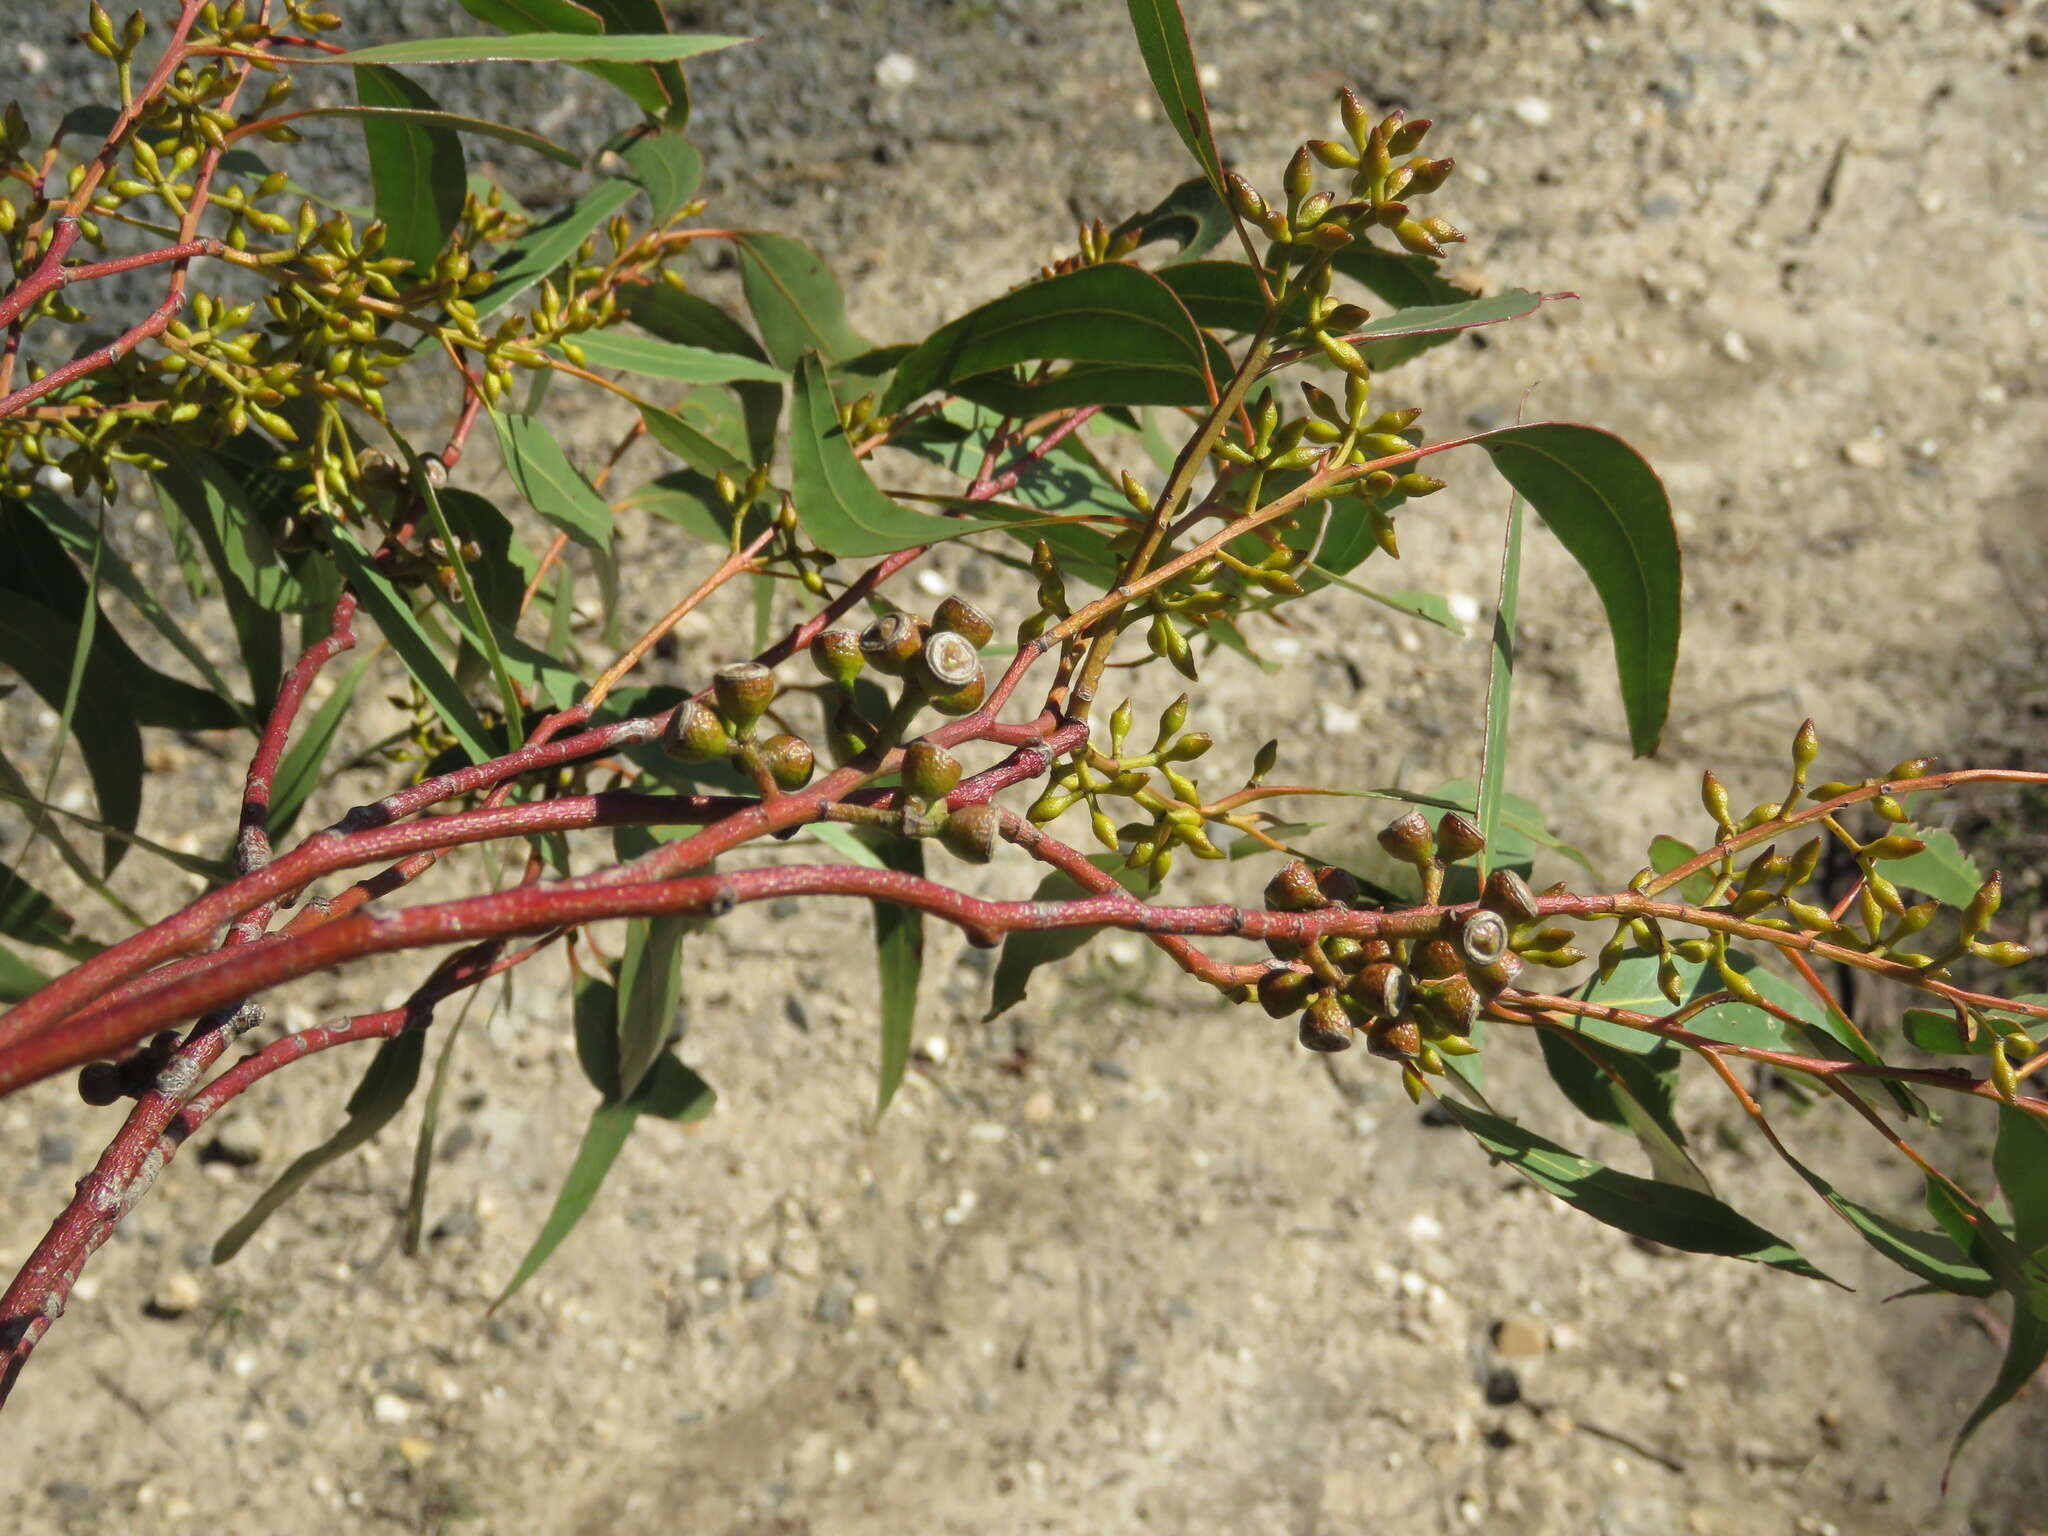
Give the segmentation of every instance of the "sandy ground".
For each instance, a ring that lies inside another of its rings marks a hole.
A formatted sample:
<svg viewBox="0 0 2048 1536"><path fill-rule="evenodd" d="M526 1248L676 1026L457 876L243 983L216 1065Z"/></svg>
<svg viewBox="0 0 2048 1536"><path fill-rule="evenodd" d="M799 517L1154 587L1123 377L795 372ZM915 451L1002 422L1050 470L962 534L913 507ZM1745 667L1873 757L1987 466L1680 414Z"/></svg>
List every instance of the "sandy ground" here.
<svg viewBox="0 0 2048 1536"><path fill-rule="evenodd" d="M296 1152L327 1132L359 1066L330 1055L251 1094L222 1158L183 1157L100 1257L0 1420L12 1529L255 1532L342 1529L780 1533L1055 1532L1986 1533L2042 1530L2041 1405L2030 1396L1984 1431L1940 1496L1944 1442L1998 1356L1982 1319L1956 1303L1881 1300L1897 1287L1697 1082L1686 1090L1707 1171L1856 1294L1725 1261L1653 1255L1543 1199L1411 1108L1390 1076L1348 1057L1332 1076L1261 1015L1215 1008L1141 945L1110 940L988 1025L986 958L934 936L919 1036L938 1043L877 1127L866 934L770 908L693 945L684 1055L720 1088L720 1112L694 1132L644 1127L576 1237L512 1304L484 1319L567 1165L587 1109L555 971L524 983L459 1052L422 1256L396 1251L415 1117L316 1183L227 1268L205 1265L208 1242ZM1513 413L1594 421L1630 436L1668 477L1688 546L1687 649L1660 759L1630 763L1597 604L1560 551L1531 540L1514 782L1618 881L1654 831L1698 832L1701 766L1762 797L1800 718L1817 716L1837 772L1875 771L1909 752L2041 762L2048 239L2048 8L2029 0L1684 7L1661 0L1189 4L1227 152L1270 186L1293 141L1324 132L1339 81L1433 118L1462 171L1440 203L1473 237L1451 265L1475 282L1581 295L1385 379L1389 401L1427 403L1438 436ZM677 28L760 32L763 41L692 70L721 216L806 234L832 258L870 335L911 338L1059 253L1075 218L1142 208L1185 172L1108 0L803 4L670 5ZM1246 756L1275 714L1305 736L1297 766L1335 783L1436 783L1475 767L1485 651L1340 596L1277 678L1219 663L1199 722ZM111 1126L60 1083L0 1103L0 1259L25 1253ZM1480 463L1451 462L1452 488L1404 521L1402 579L1487 605L1504 496ZM1790 1139L1858 1196L1910 1206L1914 1183L1827 1113L1798 1116L1779 1100ZM594 86L485 76L446 95L572 137L600 134ZM146 831L227 823L232 769L189 750L164 758ZM1635 1168L1635 1150L1572 1119L1511 1050L1491 1065L1505 1101L1571 1144ZM0 50L0 94L57 100L81 65L41 13L20 18L45 67ZM296 988L287 1018L382 1004L410 972ZM370 40L439 29L438 6L382 0L352 8ZM721 638L707 621L657 677L693 678ZM639 569L691 553L631 529ZM1368 843L1365 820L1328 829L1333 849ZM915 66L908 84L876 83L889 53ZM152 910L186 893L137 884Z"/></svg>

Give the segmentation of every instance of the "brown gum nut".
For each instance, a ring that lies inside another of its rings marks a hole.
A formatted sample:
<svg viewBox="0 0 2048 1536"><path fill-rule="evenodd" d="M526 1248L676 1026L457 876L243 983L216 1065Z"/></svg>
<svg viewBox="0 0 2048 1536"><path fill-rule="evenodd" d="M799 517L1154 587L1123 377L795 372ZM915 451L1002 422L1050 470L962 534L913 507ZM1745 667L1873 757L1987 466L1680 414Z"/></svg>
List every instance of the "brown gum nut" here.
<svg viewBox="0 0 2048 1536"><path fill-rule="evenodd" d="M1394 1060L1411 1061L1419 1055L1423 1043L1419 1029L1413 1020L1405 1017L1379 1021L1370 1027L1367 1036L1367 1048L1373 1055Z"/></svg>

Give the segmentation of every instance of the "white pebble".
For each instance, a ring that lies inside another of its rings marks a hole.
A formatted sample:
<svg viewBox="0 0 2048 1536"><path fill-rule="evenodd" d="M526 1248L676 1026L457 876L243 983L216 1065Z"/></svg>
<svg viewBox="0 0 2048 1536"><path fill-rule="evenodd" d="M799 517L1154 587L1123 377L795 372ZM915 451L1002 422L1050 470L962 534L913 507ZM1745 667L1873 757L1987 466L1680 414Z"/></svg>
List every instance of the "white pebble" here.
<svg viewBox="0 0 2048 1536"><path fill-rule="evenodd" d="M1739 331L1731 329L1725 332L1720 341L1720 351L1730 361L1740 364L1752 361L1752 354L1745 338Z"/></svg>
<svg viewBox="0 0 2048 1536"><path fill-rule="evenodd" d="M902 90L915 83L919 74L919 66L913 58L901 52L892 52L883 56L875 65L874 78L877 85L889 90Z"/></svg>
<svg viewBox="0 0 2048 1536"><path fill-rule="evenodd" d="M1222 77L1220 69L1212 63L1203 63L1198 66L1197 72L1199 84L1206 90L1216 89L1221 83Z"/></svg>
<svg viewBox="0 0 2048 1536"><path fill-rule="evenodd" d="M1468 626L1476 624L1481 614L1481 605L1477 599L1466 593L1453 592L1446 595L1446 604L1451 614L1461 625Z"/></svg>
<svg viewBox="0 0 2048 1536"><path fill-rule="evenodd" d="M920 590L930 597L943 597L949 592L951 584L946 576L936 569L926 568L917 573L916 583Z"/></svg>
<svg viewBox="0 0 2048 1536"><path fill-rule="evenodd" d="M941 1219L946 1226L957 1226L963 1224L971 1215L978 1204L978 1195L973 1189L964 1189L959 1192L954 1203L943 1212Z"/></svg>
<svg viewBox="0 0 2048 1536"><path fill-rule="evenodd" d="M27 41L16 42L15 50L23 68L30 76L42 75L48 64L48 55L43 49Z"/></svg>
<svg viewBox="0 0 2048 1536"><path fill-rule="evenodd" d="M1514 115L1527 126L1540 128L1549 124L1553 115L1553 108L1546 98L1535 96L1520 98L1513 106Z"/></svg>
<svg viewBox="0 0 2048 1536"><path fill-rule="evenodd" d="M1417 1243L1432 1243L1440 1240L1444 1235L1444 1229L1440 1221L1428 1212L1421 1212L1412 1217L1406 1225L1406 1234L1410 1240Z"/></svg>
<svg viewBox="0 0 2048 1536"><path fill-rule="evenodd" d="M373 1420L378 1424L395 1425L407 1422L411 1416L411 1406L406 1400L391 1393L379 1393L372 1399L371 1410Z"/></svg>
<svg viewBox="0 0 2048 1536"><path fill-rule="evenodd" d="M1321 706L1319 720L1321 730L1327 735L1346 735L1356 733L1360 727L1361 718L1358 712L1332 703L1326 703Z"/></svg>

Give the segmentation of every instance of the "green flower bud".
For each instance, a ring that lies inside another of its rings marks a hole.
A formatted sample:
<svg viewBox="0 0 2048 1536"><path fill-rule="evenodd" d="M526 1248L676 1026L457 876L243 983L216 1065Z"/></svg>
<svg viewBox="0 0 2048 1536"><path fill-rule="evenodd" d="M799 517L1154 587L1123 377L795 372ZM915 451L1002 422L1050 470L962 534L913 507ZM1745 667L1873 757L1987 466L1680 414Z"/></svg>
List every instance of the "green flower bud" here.
<svg viewBox="0 0 2048 1536"><path fill-rule="evenodd" d="M851 630L835 629L821 632L813 638L809 648L812 661L822 676L842 687L850 686L859 676L866 663L859 636Z"/></svg>
<svg viewBox="0 0 2048 1536"><path fill-rule="evenodd" d="M1973 952L1996 966L2011 966L2022 964L2034 958L2034 951L2027 945L2012 941L2003 941L1976 947Z"/></svg>
<svg viewBox="0 0 2048 1536"><path fill-rule="evenodd" d="M1328 140L1309 140L1306 147L1316 160L1331 169L1352 169L1359 165L1359 157L1352 149Z"/></svg>
<svg viewBox="0 0 2048 1536"><path fill-rule="evenodd" d="M1310 150L1304 145L1296 150L1283 173L1283 188L1291 200L1298 201L1307 196L1313 185L1314 170Z"/></svg>
<svg viewBox="0 0 2048 1536"><path fill-rule="evenodd" d="M1809 717L1796 732L1791 752L1795 788L1803 788L1808 770L1817 757L1820 746L1815 722Z"/></svg>
<svg viewBox="0 0 2048 1536"><path fill-rule="evenodd" d="M1895 834L1881 837L1863 847L1862 853L1871 860L1892 860L1910 857L1925 850L1926 844L1921 839Z"/></svg>
<svg viewBox="0 0 2048 1536"><path fill-rule="evenodd" d="M1239 216L1253 223L1263 223L1269 212L1262 197L1241 174L1233 171L1226 174L1226 185L1233 208Z"/></svg>
<svg viewBox="0 0 2048 1536"><path fill-rule="evenodd" d="M1438 478L1418 472L1409 472L1398 477L1394 487L1405 497L1411 500L1431 495L1444 488L1447 483Z"/></svg>
<svg viewBox="0 0 2048 1536"><path fill-rule="evenodd" d="M1213 739L1207 732L1186 732L1163 751L1160 759L1162 763L1191 761L1200 757L1210 750L1213 745Z"/></svg>
<svg viewBox="0 0 2048 1536"><path fill-rule="evenodd" d="M2002 873L1994 871L1973 896L1965 908L1961 918L1961 930L1965 939L1973 939L1985 930L2002 905Z"/></svg>
<svg viewBox="0 0 2048 1536"><path fill-rule="evenodd" d="M929 803L936 803L950 793L959 781L962 769L958 759L944 748L923 738L909 744L904 753L902 772L903 783L911 792Z"/></svg>

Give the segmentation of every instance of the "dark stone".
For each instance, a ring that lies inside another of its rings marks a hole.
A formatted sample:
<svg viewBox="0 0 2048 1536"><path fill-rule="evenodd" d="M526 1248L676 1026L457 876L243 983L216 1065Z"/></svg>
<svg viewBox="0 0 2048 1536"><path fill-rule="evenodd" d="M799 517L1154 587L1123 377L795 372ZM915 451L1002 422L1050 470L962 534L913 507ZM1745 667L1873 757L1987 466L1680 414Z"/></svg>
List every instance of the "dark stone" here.
<svg viewBox="0 0 2048 1536"><path fill-rule="evenodd" d="M1095 1075L1119 1081L1130 1081L1132 1076L1130 1069L1124 1064L1113 1059L1103 1058L1094 1060L1091 1064L1091 1069Z"/></svg>
<svg viewBox="0 0 2048 1536"><path fill-rule="evenodd" d="M37 1150L38 1160L45 1165L66 1164L74 1160L75 1146L72 1136L56 1132L43 1132L38 1139Z"/></svg>
<svg viewBox="0 0 2048 1536"><path fill-rule="evenodd" d="M770 1271L756 1276L746 1282L743 1293L744 1299L748 1301L762 1300L771 1297L776 1290L777 1276Z"/></svg>
<svg viewBox="0 0 2048 1536"><path fill-rule="evenodd" d="M1483 1385L1484 1397L1488 1405L1496 1407L1509 1406L1521 1400L1522 1392L1518 1376L1513 1368L1505 1366L1496 1366L1489 1370Z"/></svg>
<svg viewBox="0 0 2048 1536"><path fill-rule="evenodd" d="M697 1279L729 1280L733 1273L730 1257L722 1252L708 1250L697 1254L694 1263L694 1274Z"/></svg>

